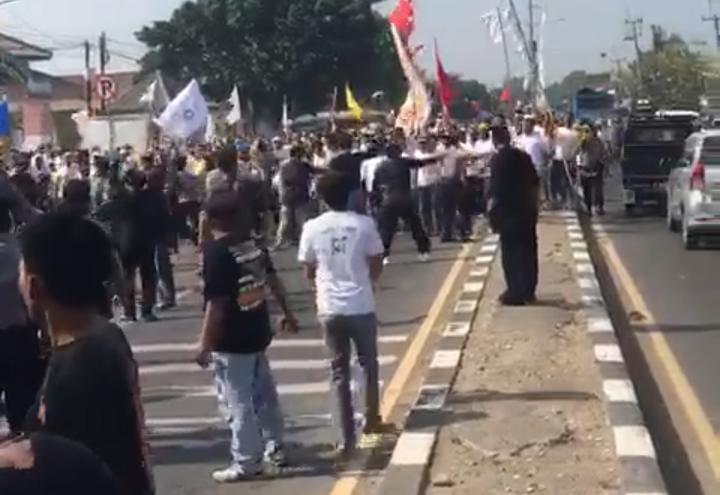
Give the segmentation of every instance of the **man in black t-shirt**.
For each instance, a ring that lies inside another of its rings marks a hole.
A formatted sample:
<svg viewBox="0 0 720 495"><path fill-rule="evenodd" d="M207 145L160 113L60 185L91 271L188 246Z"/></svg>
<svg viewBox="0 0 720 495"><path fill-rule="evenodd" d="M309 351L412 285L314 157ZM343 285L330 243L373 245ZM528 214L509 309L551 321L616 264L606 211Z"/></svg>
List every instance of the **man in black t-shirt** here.
<svg viewBox="0 0 720 495"><path fill-rule="evenodd" d="M217 193L210 197L206 206L206 213L214 238L204 244L203 273L206 310L196 360L200 366L207 367L212 359L214 363L216 382L219 386L221 404L231 413L229 420L232 432L231 452L233 461L228 468L214 472L213 479L220 484L252 479L261 474L263 461L282 467L287 462L283 446L284 423L275 384L265 352L272 340L272 332L266 296L268 288L274 294L285 315L284 326L290 332L297 332L297 321L287 305L284 288L266 250L258 248L253 241L241 240L234 231L238 206L238 197L233 191Z"/></svg>
<svg viewBox="0 0 720 495"><path fill-rule="evenodd" d="M405 223L410 229L422 261L429 261L431 244L413 203L411 195L411 169L420 168L439 159L441 155L428 157L422 160L412 159L403 157L401 147L396 144L392 144L387 147L388 159L380 165L375 173L374 182L374 188L381 199L381 205L378 211L378 221L381 237L385 248L384 259L386 264L388 263L394 236L397 229L398 220L402 218Z"/></svg>
<svg viewBox="0 0 720 495"><path fill-rule="evenodd" d="M20 290L31 315L38 323L47 321L52 350L44 382L28 421L27 429L42 431L68 438L86 446L106 463L114 475L122 494L151 495L154 491L143 439L144 425L137 366L128 343L122 331L102 316L102 311L107 307L108 287L114 273L113 244L100 226L74 214L51 213L40 217L26 228L21 236Z"/></svg>
<svg viewBox="0 0 720 495"><path fill-rule="evenodd" d="M326 139L328 150L335 156L330 161L328 165L329 169L342 175L350 189L350 193L348 201L348 209L363 214L366 212L365 195L362 186L361 170L363 161L373 156L372 153L351 152L353 143L352 136L343 132L335 132L329 134Z"/></svg>

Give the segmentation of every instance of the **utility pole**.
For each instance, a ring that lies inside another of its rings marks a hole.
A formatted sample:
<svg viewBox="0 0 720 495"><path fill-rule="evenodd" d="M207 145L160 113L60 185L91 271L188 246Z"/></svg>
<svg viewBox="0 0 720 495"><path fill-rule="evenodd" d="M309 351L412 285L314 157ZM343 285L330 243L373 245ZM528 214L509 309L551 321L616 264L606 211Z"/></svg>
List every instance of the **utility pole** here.
<svg viewBox="0 0 720 495"><path fill-rule="evenodd" d="M511 69L509 51L507 40L507 34L505 30L505 24L504 26L503 16L500 8L498 6L497 11L498 18L500 25L500 31L501 33L504 52L506 74L505 78L507 83L509 83L512 77L512 73Z"/></svg>
<svg viewBox="0 0 720 495"><path fill-rule="evenodd" d="M642 68L642 52L640 46L640 38L642 34L643 19L639 18L631 19L629 18L625 20L625 25L630 27L630 33L625 37L625 41L632 41L634 44L637 59L636 66L636 77L637 75L640 90L642 90L644 84Z"/></svg>
<svg viewBox="0 0 720 495"><path fill-rule="evenodd" d="M85 95L86 109L89 117L92 115L92 95L93 87L92 89L91 68L91 47L90 42L86 40L84 43L85 59Z"/></svg>
<svg viewBox="0 0 720 495"><path fill-rule="evenodd" d="M713 14L702 18L702 22L713 22L714 26L717 47L720 49L720 16L717 14Z"/></svg>
<svg viewBox="0 0 720 495"><path fill-rule="evenodd" d="M534 10L534 0L528 0L529 20L529 27L528 31L530 52L531 52L529 57L531 66L532 80L530 86L530 94L531 104L534 106L536 102L537 92L538 73L537 54L537 43L535 39Z"/></svg>
<svg viewBox="0 0 720 495"><path fill-rule="evenodd" d="M100 77L105 76L106 72L106 64L108 59L107 54L107 42L106 33L102 32L99 39ZM105 99L101 94L100 103L100 108L103 113L106 111L106 103Z"/></svg>

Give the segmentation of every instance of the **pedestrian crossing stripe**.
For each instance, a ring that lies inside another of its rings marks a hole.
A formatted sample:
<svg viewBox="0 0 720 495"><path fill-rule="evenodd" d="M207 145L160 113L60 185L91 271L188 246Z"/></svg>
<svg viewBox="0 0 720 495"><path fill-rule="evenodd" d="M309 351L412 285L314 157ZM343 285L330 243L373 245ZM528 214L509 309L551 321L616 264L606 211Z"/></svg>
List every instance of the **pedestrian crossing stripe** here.
<svg viewBox="0 0 720 495"><path fill-rule="evenodd" d="M143 397L150 398L160 396L172 396L176 395L180 398L194 398L217 397L217 388L212 386L184 386L170 385L147 388L143 389ZM330 393L331 389L329 380L319 382L309 382L293 384L279 384L275 386L279 396L294 396L320 394ZM382 389L384 382L380 381L378 386ZM356 384L353 380L352 384L354 389Z"/></svg>
<svg viewBox="0 0 720 495"><path fill-rule="evenodd" d="M133 346L132 349L134 354L154 353L184 352L192 352L197 350L197 342L187 342L185 343L163 343L139 345ZM325 346L324 340L320 339L276 339L271 345L270 349L293 348L321 348ZM394 344L405 343L408 339L408 335L388 335L378 337L378 344Z"/></svg>
<svg viewBox="0 0 720 495"><path fill-rule="evenodd" d="M325 359L306 359L302 360L271 360L270 364L273 371L290 370L320 370L329 369L330 365L330 361ZM187 363L173 363L152 365L140 366L139 371L140 376L159 375L163 374L178 373L205 372L197 364L189 362ZM392 355L378 357L378 362L380 366L385 366L393 364L397 361L397 356Z"/></svg>

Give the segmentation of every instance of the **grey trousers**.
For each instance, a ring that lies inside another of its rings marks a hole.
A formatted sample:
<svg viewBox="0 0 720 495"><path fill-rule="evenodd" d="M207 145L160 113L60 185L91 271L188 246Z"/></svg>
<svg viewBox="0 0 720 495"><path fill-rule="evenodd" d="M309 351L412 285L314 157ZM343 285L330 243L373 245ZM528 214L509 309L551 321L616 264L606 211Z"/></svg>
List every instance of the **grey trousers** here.
<svg viewBox="0 0 720 495"><path fill-rule="evenodd" d="M365 431L371 431L379 425L379 375L377 333L377 322L375 314L340 316L324 316L319 319L324 332L326 345L331 354L331 383L333 399L333 421L340 434L341 445L346 448L355 447L356 435L351 389L351 372L350 368L351 344L355 347L360 365L363 371L365 398Z"/></svg>

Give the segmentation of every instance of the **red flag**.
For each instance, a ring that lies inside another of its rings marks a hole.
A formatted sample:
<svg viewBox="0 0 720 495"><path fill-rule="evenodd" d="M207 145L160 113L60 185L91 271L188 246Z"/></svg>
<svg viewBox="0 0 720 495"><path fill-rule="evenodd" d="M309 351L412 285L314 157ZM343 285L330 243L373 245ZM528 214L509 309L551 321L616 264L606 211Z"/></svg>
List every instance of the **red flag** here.
<svg viewBox="0 0 720 495"><path fill-rule="evenodd" d="M414 11L412 3L412 0L399 0L394 10L390 13L388 18L390 23L392 23L397 29L400 34L406 39L411 35L414 30Z"/></svg>
<svg viewBox="0 0 720 495"><path fill-rule="evenodd" d="M435 39L436 78L436 85L438 97L442 105L444 116L449 119L449 106L453 98L453 92L450 78L445 70L440 57L437 41Z"/></svg>
<svg viewBox="0 0 720 495"><path fill-rule="evenodd" d="M507 103L511 101L511 90L509 86L505 86L502 90L499 96L499 101L502 103Z"/></svg>

